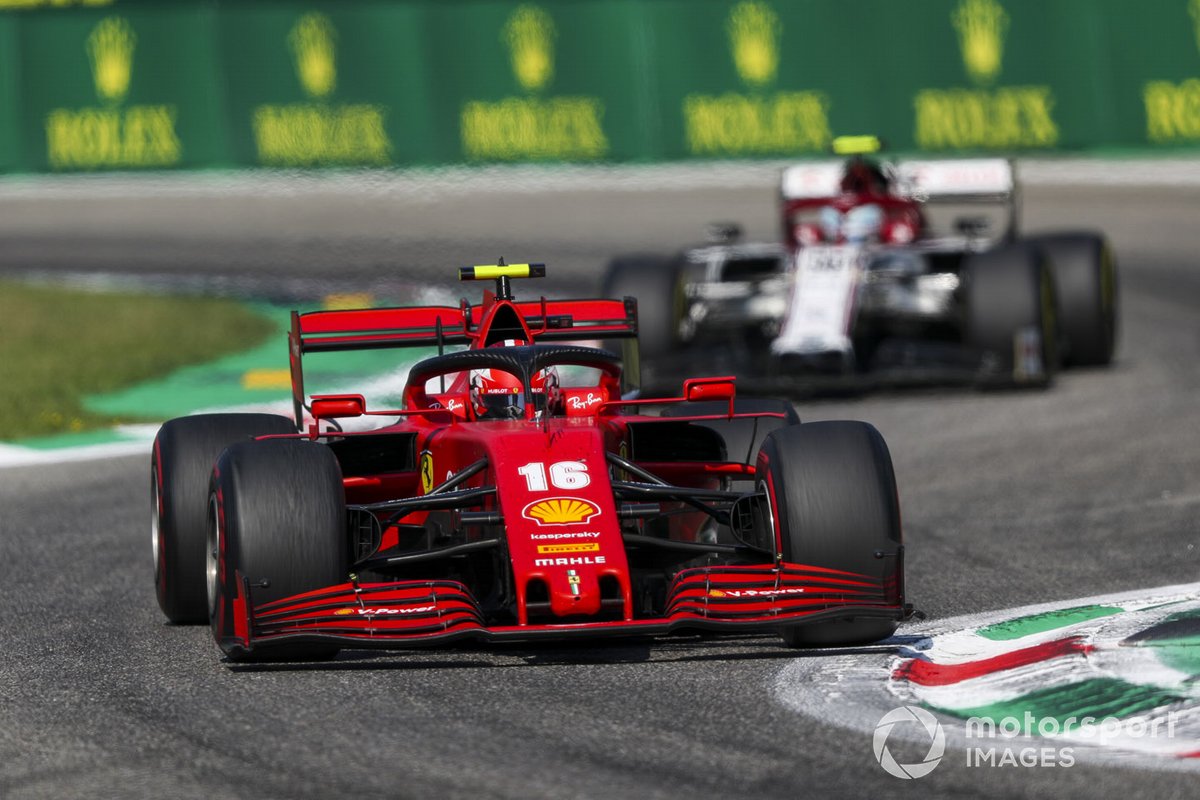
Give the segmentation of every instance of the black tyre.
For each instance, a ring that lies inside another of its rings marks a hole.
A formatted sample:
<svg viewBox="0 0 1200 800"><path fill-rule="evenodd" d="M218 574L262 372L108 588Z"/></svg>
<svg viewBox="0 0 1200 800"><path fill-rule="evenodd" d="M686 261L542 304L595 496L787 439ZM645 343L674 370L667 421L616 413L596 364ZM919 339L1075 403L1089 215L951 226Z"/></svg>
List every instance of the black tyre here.
<svg viewBox="0 0 1200 800"><path fill-rule="evenodd" d="M771 510L780 532L784 561L880 577L896 594L897 603L902 601L901 548L902 541L900 513L894 471L885 441L872 425L854 421L829 421L786 427L769 434L762 446L757 466L758 481L774 486ZM786 644L792 647L864 644L887 638L894 633L898 621L886 619L854 618L788 627L780 630Z"/></svg>
<svg viewBox="0 0 1200 800"><path fill-rule="evenodd" d="M678 266L673 259L648 256L632 256L614 259L608 266L602 286L602 296L612 298L635 297L638 302L638 338L640 355L644 360L653 361L667 357L679 347L679 325L683 311L683 298Z"/></svg>
<svg viewBox="0 0 1200 800"><path fill-rule="evenodd" d="M152 453L152 544L155 568L155 587L160 608L170 621L176 623L201 623L209 621L205 583L205 543L208 508L209 481L214 462L227 446L256 436L297 432L293 422L282 416L267 414L211 414L178 418L163 424L156 437Z"/></svg>
<svg viewBox="0 0 1200 800"><path fill-rule="evenodd" d="M298 440L265 440L233 445L220 456L212 476L207 544L207 574L210 619L216 641L232 660L307 660L333 657L339 649L335 646L300 642L247 653L235 639L234 598L238 595L237 573L249 580L253 606L346 582L349 570L349 542L346 532L346 509L341 470L334 454L324 445Z"/></svg>
<svg viewBox="0 0 1200 800"><path fill-rule="evenodd" d="M1030 242L1040 248L1046 255L1053 267L1059 315L1059 327L1065 341L1063 349L1064 363L1070 366L1104 366L1111 363L1115 350L1117 335L1117 268L1111 248L1102 234L1088 232L1072 232L1030 238Z"/></svg>
<svg viewBox="0 0 1200 800"><path fill-rule="evenodd" d="M771 398L739 398L734 399L734 411L739 414L758 413L777 413L785 415L782 419L769 417L750 419L714 420L703 424L718 431L724 439L728 459L752 465L764 440L773 431L782 427L800 424L800 418L793 404L787 401ZM676 404L665 407L661 416L668 417L727 414L729 402L718 400Z"/></svg>
<svg viewBox="0 0 1200 800"><path fill-rule="evenodd" d="M1036 246L1023 242L972 255L965 261L962 273L964 300L964 341L981 353L980 381L985 384L1043 387L1049 384L1058 366L1057 318L1053 270L1043 252Z"/></svg>

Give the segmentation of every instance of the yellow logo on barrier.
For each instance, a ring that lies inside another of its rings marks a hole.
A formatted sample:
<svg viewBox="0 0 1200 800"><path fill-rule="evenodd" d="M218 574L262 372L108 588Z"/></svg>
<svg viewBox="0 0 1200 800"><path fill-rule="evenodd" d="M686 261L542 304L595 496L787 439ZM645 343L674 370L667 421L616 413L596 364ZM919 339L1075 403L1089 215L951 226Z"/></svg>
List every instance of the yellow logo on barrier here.
<svg viewBox="0 0 1200 800"><path fill-rule="evenodd" d="M133 53L138 38L127 21L119 17L110 17L100 21L88 36L86 46L97 94L103 101L120 102L127 93L131 77Z"/></svg>
<svg viewBox="0 0 1200 800"><path fill-rule="evenodd" d="M520 85L527 91L536 91L541 89L552 79L554 71L554 57L553 42L556 37L556 30L552 19L547 12L533 5L521 5L513 12L504 26L503 36L509 48L512 69Z"/></svg>
<svg viewBox="0 0 1200 800"><path fill-rule="evenodd" d="M111 16L100 20L92 29L84 42L97 95L105 106L78 109L58 108L51 110L45 119L47 159L51 168L59 170L140 167L164 167L178 164L182 157L182 146L176 131L177 108L169 105L152 105L122 106L130 88L137 35L130 23L121 17Z"/></svg>
<svg viewBox="0 0 1200 800"><path fill-rule="evenodd" d="M732 9L726 26L730 39L733 58L738 74L745 83L761 86L775 79L778 63L778 48L781 25L778 16L772 8L763 2L742 2Z"/></svg>
<svg viewBox="0 0 1200 800"><path fill-rule="evenodd" d="M829 100L823 93L815 91L782 91L764 95L761 90L776 79L783 28L776 12L768 3L756 1L739 3L732 8L726 22L733 63L739 77L752 91L747 94L730 92L720 95L689 94L684 98L682 110L684 121L685 145L689 153L704 156L781 154L825 150L831 139L828 117Z"/></svg>
<svg viewBox="0 0 1200 800"><path fill-rule="evenodd" d="M604 104L599 98L582 96L508 97L495 102L469 101L463 107L460 119L460 134L465 155L472 159L518 160L523 159L561 159L590 160L605 156L609 146L603 127ZM550 14L537 6L525 4L515 9L501 30L500 39L507 47L512 70L519 85L527 92L539 92L548 87L554 76L556 27Z"/></svg>
<svg viewBox="0 0 1200 800"><path fill-rule="evenodd" d="M965 67L971 78L979 83L991 83L1000 72L1002 59L1004 38L1009 22L1008 14L996 0L962 0L951 18L957 31Z"/></svg>
<svg viewBox="0 0 1200 800"><path fill-rule="evenodd" d="M914 98L915 139L919 147L930 150L987 148L996 149L1053 147L1059 140L1059 130L1053 116L1056 100L1050 86L1002 86L994 89L976 88L921 89ZM972 82L980 85L992 83L1001 72L1005 36L1009 25L1009 15L996 0L961 0L949 20L957 32L965 70Z"/></svg>
<svg viewBox="0 0 1200 800"><path fill-rule="evenodd" d="M297 75L304 90L311 97L324 98L332 92L336 84L335 45L336 32L330 20L323 14L312 12L301 17L288 34L288 43L295 57Z"/></svg>
<svg viewBox="0 0 1200 800"><path fill-rule="evenodd" d="M541 525L560 525L584 523L600 513L600 509L594 504L589 501L577 498L561 497L542 500L530 504L523 510L523 516L537 522Z"/></svg>
<svg viewBox="0 0 1200 800"><path fill-rule="evenodd" d="M329 101L337 86L336 48L337 32L329 17L312 11L300 17L287 34L286 42L293 55L296 74L301 88L314 102L283 105L262 105L254 110L252 122L259 162L269 165L299 167L332 164L383 165L391 162L392 146L385 129L385 110L382 106L366 104L330 105Z"/></svg>
<svg viewBox="0 0 1200 800"><path fill-rule="evenodd" d="M1143 100L1146 113L1146 136L1148 141L1158 144L1200 141L1200 79L1192 77L1177 83L1167 80L1148 81L1143 87ZM1191 18L1197 47L1200 51L1200 0L1188 0L1187 10Z"/></svg>
<svg viewBox="0 0 1200 800"><path fill-rule="evenodd" d="M1200 50L1200 0L1190 0L1188 10L1193 19L1193 28L1198 50Z"/></svg>

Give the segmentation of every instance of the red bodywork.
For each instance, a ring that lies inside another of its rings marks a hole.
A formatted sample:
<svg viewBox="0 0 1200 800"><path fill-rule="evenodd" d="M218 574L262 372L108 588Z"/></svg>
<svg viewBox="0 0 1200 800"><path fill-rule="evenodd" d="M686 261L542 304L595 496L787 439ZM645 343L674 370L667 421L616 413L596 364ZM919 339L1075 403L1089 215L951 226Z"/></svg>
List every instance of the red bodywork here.
<svg viewBox="0 0 1200 800"><path fill-rule="evenodd" d="M400 410L369 410L357 395L305 398L301 357L308 352L370 347L467 345L467 352L448 356L458 367L498 343L517 339L532 345L511 351L532 358L569 356L580 348L538 348L548 343L609 338L636 344L636 304L604 300L518 302L487 292L481 306L325 311L294 316L289 346L298 424L341 454L357 440L394 441L403 470L361 469L350 456L342 461L347 506L379 521L378 535L351 566L354 573L385 574L386 580L361 578L260 605L246 577L239 575L234 629L217 633L220 646L235 655L293 642L327 641L353 647L399 647L461 640L522 640L604 634L666 634L682 629L751 630L846 617L903 618L902 587L883 564L878 575L861 575L783 562L777 525L763 525L757 549L740 544L708 545L702 540L708 507L731 508L737 493L729 490L729 480L754 480L755 464L703 456L704 435L682 458L672 447L695 426L719 426L735 419L733 378L688 380L680 397L653 401L628 399L632 382L616 357L595 357L599 378L594 385L562 389L540 415L530 403L521 419L477 420L470 404L467 370L459 371L443 392L427 392L430 369L413 368ZM664 418L641 413L646 406L699 401L729 401L729 413ZM381 430L351 434L323 430L323 419L365 414L400 418ZM442 549L431 540L437 530L455 533ZM780 424L780 414L762 414L754 424Z"/></svg>

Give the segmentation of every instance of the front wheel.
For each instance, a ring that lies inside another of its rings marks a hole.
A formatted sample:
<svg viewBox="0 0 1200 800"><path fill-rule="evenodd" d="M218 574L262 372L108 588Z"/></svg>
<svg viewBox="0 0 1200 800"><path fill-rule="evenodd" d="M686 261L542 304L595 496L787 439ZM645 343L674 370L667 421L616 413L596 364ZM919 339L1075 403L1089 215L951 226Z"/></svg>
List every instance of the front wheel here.
<svg viewBox="0 0 1200 800"><path fill-rule="evenodd" d="M826 421L784 427L767 436L759 455L755 477L767 491L769 507L779 532L784 561L881 578L890 602L903 603L901 520L897 490L890 454L880 433L868 423L853 421ZM781 629L783 639L789 647L854 645L878 641L894 634L897 620L861 617L801 624Z"/></svg>
<svg viewBox="0 0 1200 800"><path fill-rule="evenodd" d="M216 642L232 660L278 659L307 660L333 657L338 647L301 641L248 653L237 635L239 618L235 600L246 591L238 576L248 581L251 607L345 582L348 578L350 551L346 528L346 509L341 470L336 458L326 445L283 439L243 443L227 449L218 461L212 477L207 552L207 583L210 618Z"/></svg>

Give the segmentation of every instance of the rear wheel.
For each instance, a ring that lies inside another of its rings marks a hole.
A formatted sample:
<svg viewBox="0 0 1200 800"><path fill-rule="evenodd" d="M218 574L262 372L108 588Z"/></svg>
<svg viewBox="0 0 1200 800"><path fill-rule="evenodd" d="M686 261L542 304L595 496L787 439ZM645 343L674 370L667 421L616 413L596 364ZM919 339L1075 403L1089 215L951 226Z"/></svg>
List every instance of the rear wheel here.
<svg viewBox="0 0 1200 800"><path fill-rule="evenodd" d="M338 646L299 642L248 653L235 640L235 599L238 595L238 574L250 582L250 604L254 606L346 582L349 570L349 544L346 532L346 509L341 470L333 453L324 445L296 440L270 440L239 444L224 451L213 473L208 530L207 567L209 610L215 639L232 660L311 660L336 656Z"/></svg>
<svg viewBox="0 0 1200 800"><path fill-rule="evenodd" d="M1019 243L972 255L965 262L963 272L965 325L964 340L981 353L980 379L984 384L1044 387L1049 384L1058 365L1057 311L1052 268L1041 250L1029 243Z"/></svg>
<svg viewBox="0 0 1200 800"><path fill-rule="evenodd" d="M673 259L649 256L633 256L614 259L609 265L602 285L602 296L612 298L635 297L638 302L638 333L639 351L642 358L653 361L668 356L679 347L679 326L683 310L683 297L678 267Z"/></svg>
<svg viewBox="0 0 1200 800"><path fill-rule="evenodd" d="M267 414L210 414L178 418L164 423L156 437L152 453L152 545L155 568L155 588L160 608L170 621L176 623L202 623L208 620L204 572L206 527L209 481L214 462L227 446L257 436L297 432L292 421L282 416Z"/></svg>
<svg viewBox="0 0 1200 800"><path fill-rule="evenodd" d="M1064 359L1069 366L1104 366L1111 363L1115 349L1117 329L1117 274L1115 260L1110 246L1102 235L1088 231L1040 236L1029 240L1044 252L1053 266L1061 332L1065 340Z"/></svg>
<svg viewBox="0 0 1200 800"><path fill-rule="evenodd" d="M879 577L898 603L902 598L900 511L894 473L886 442L872 425L855 421L812 422L777 430L766 438L758 459L757 479L768 491L768 504L781 536L783 558L787 562ZM791 647L864 644L887 638L895 632L897 620L861 617L798 625L780 629L785 643Z"/></svg>

